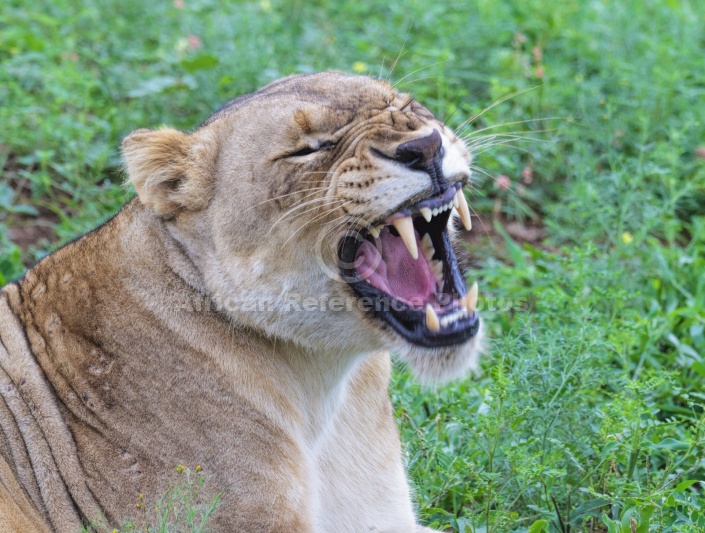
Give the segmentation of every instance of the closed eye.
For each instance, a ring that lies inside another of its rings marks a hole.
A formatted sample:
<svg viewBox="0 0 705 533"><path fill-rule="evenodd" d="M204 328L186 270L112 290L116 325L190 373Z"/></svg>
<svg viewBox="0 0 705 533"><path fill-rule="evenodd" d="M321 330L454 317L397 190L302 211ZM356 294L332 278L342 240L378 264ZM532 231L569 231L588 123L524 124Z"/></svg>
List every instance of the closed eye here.
<svg viewBox="0 0 705 533"><path fill-rule="evenodd" d="M307 146L300 149L291 153L287 154L287 157L301 157L309 155L316 152L324 150L328 150L334 147L335 143L331 141L322 141L317 147L311 146Z"/></svg>

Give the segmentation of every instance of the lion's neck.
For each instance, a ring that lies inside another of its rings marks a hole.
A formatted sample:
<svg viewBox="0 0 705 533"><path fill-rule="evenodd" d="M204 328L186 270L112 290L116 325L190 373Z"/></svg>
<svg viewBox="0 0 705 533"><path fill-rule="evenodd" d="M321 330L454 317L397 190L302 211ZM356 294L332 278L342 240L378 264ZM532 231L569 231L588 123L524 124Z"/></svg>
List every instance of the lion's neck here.
<svg viewBox="0 0 705 533"><path fill-rule="evenodd" d="M271 411L270 391L253 391L253 395L261 398L262 409L270 410L270 417L279 418L282 425L297 423L297 431L309 446L314 446L329 428L335 417L349 378L356 366L367 355L348 350L314 349L303 347L293 342L274 339L233 323L231 316L216 305L207 280L208 272L203 272L200 257L193 257L186 242L181 241L179 234L155 219L151 221L155 242L145 242L141 255L147 260L146 268L158 268L160 262L166 262L170 271L178 276L182 283L185 307L212 321L212 331L199 330L199 338L204 339L225 336L228 342L236 341L232 349L222 352L203 345L202 350L211 355L211 361L229 374L235 389L241 387L241 382L249 378L241 373L248 365L238 365L240 358L257 359L261 368L267 368L271 382L288 400L280 412ZM143 212L138 216L150 216ZM291 416L292 410L297 416Z"/></svg>
<svg viewBox="0 0 705 533"><path fill-rule="evenodd" d="M330 428L337 415L341 401L345 394L350 377L364 356L353 356L349 354L314 352L299 347L282 345L275 355L285 363L289 379L287 385L300 407L301 412L305 414L301 425L306 441L314 446Z"/></svg>

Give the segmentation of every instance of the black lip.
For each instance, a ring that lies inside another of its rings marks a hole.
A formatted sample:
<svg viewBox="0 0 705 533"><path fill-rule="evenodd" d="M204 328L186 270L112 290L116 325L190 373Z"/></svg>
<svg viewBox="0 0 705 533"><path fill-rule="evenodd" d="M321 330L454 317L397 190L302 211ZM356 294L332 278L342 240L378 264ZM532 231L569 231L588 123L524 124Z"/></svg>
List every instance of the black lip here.
<svg viewBox="0 0 705 533"><path fill-rule="evenodd" d="M340 261L340 272L343 280L347 282L357 296L365 301L365 307L372 315L388 324L401 336L410 343L427 348L437 348L458 345L466 342L476 335L480 326L479 314L476 310L472 315L460 319L437 332L430 331L425 325L425 311L413 308L361 279L354 266L357 250L369 235L369 228L361 228L357 230L351 230L339 241L338 254ZM452 294L454 299L461 299L467 292L464 278L458 266L457 260L451 244L449 232L445 229L439 234L443 244L435 243L437 250L442 248L444 255L444 275L447 280L452 280Z"/></svg>

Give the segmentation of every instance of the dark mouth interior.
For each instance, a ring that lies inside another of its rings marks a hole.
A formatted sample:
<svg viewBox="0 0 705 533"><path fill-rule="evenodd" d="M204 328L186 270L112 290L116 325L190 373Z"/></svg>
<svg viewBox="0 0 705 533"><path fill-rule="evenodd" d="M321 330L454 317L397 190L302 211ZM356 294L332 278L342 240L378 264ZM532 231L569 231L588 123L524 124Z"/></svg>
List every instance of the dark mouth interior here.
<svg viewBox="0 0 705 533"><path fill-rule="evenodd" d="M424 310L427 304L431 304L435 309L440 310L452 294L452 274L450 264L444 260L445 244L443 240L444 225L449 217L449 213L444 213L428 222L419 215L412 218L418 251L418 258L414 260L394 225L385 225L376 239L370 233L357 249L354 263L356 272L361 278L374 287L412 308ZM450 290L445 292L446 284Z"/></svg>
<svg viewBox="0 0 705 533"><path fill-rule="evenodd" d="M476 334L479 324L477 312L468 313L461 301L468 291L451 245L447 228L451 212L447 205L448 193L444 198L438 198L436 204L443 203L429 221L414 206L378 225L345 236L340 244L341 273L357 294L367 300L371 312L388 323L400 334L414 344L429 347L447 346L464 342ZM393 222L394 217L411 216L418 254L414 260ZM440 328L429 328L426 317L428 305L432 307L439 320Z"/></svg>

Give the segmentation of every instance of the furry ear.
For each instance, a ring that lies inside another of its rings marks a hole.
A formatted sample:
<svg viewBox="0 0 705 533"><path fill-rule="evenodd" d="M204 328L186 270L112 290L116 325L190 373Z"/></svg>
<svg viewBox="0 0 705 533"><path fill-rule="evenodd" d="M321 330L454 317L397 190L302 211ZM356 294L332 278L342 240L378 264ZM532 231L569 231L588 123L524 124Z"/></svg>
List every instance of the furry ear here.
<svg viewBox="0 0 705 533"><path fill-rule="evenodd" d="M189 134L170 128L165 128L158 130L139 129L133 132L123 140L122 147L130 182L135 186L140 200L145 205L151 208L160 216L170 218L182 211L204 209L210 200L213 188L212 177L217 148L215 141L205 132Z"/></svg>

